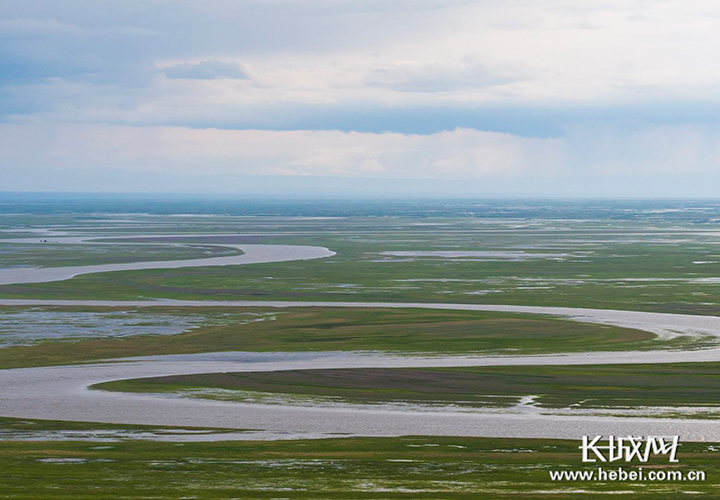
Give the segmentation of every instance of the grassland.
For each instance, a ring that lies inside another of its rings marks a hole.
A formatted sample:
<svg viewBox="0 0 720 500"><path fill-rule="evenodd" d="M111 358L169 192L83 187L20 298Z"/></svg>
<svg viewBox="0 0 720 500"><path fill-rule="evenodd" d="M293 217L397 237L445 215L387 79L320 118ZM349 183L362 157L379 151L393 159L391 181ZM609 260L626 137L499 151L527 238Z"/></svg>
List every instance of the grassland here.
<svg viewBox="0 0 720 500"><path fill-rule="evenodd" d="M605 230L577 227L554 230L493 228L451 229L441 227L421 230L410 221L398 222L395 232L364 227L351 220L342 231L309 234L298 231L281 235L268 234L263 242L320 245L338 252L334 257L320 260L244 266L122 272L80 276L67 282L0 286L0 298L106 299L170 298L183 299L236 299L355 301L421 301L609 308L714 315L720 313L720 280L720 262L717 233L687 229L649 233L638 225L633 230L617 225ZM554 258L480 258L398 257L382 253L417 251L463 251L554 253ZM287 221L277 226L284 231L292 224Z"/></svg>
<svg viewBox="0 0 720 500"><path fill-rule="evenodd" d="M0 267L57 267L95 265L111 263L115 264L137 262L193 259L237 255L240 251L226 247L209 245L177 246L144 244L140 245L106 244L61 244L45 243L41 244L3 243L0 238ZM44 237L38 236L38 241Z"/></svg>
<svg viewBox="0 0 720 500"><path fill-rule="evenodd" d="M48 341L29 346L14 346L0 349L0 367L7 368L69 364L111 358L168 354L181 354L224 351L350 351L359 350L401 353L428 353L459 354L475 352L525 354L610 350L651 349L678 347L683 338L672 341L658 341L652 333L619 327L580 323L547 317L489 312L376 309L347 309L339 310L316 308L297 310L251 308L233 312L263 314L264 321L248 322L222 322L198 327L177 335L138 335L121 338L103 338L68 341ZM175 316L206 314L211 319L230 312L227 308L194 308L162 308L157 317L169 322ZM145 316L151 314L152 308L142 309ZM76 308L76 311L99 310ZM56 310L69 311L73 308L61 308Z"/></svg>
<svg viewBox="0 0 720 500"><path fill-rule="evenodd" d="M330 259L245 266L123 272L80 276L64 282L0 287L0 298L53 299L210 299L451 302L605 308L720 315L720 211L716 205L662 204L660 213L652 203L450 203L342 204L272 204L239 208L231 203L137 202L121 204L91 202L29 215L0 214L0 228L16 230L54 229L95 237L231 233L261 235L263 243L322 245L339 253ZM131 433L158 431L145 427L0 419L0 498L44 499L169 498L569 498L604 498L621 493L636 498L662 499L696 496L720 499L718 445L684 442L677 468L705 470L709 477L706 483L551 483L548 470L583 469L576 441L415 437L305 441L193 443L140 441L135 439L48 441L48 432ZM526 354L700 346L685 339L661 343L645 332L571 322L536 316L452 311L246 309L242 311L275 314L275 321L203 325L180 334L54 341L0 349L0 368L58 365L132 356L228 351L306 351L351 350L460 354L471 352ZM153 392L216 388L228 391L337 398L362 402L408 401L500 406L514 403L519 396L534 395L542 409L646 405L715 405L720 393L716 385L720 364L570 367L507 367L463 369L310 371L183 377L113 383L105 388ZM79 265L197 257L217 250L207 238L194 249L156 245L21 246L4 242L18 233L0 233L0 265ZM490 258L402 257L387 252L470 251L557 254L552 257ZM228 310L163 308L163 315L218 314ZM667 468L666 459L645 468ZM191 212L204 215L178 217L168 214ZM132 211L166 215L127 215ZM102 210L123 215L99 215Z"/></svg>
<svg viewBox="0 0 720 500"><path fill-rule="evenodd" d="M507 407L516 404L522 396L536 395L533 405L552 409L565 408L613 408L628 409L638 406L686 407L695 406L719 407L711 418L720 417L720 386L717 382L720 375L720 363L680 363L675 364L657 364L580 366L519 366L417 369L339 369L185 375L117 381L98 385L98 389L138 392L168 392L198 394L202 397L243 400L248 398L247 391L278 394L329 397L350 403L380 403L395 402L452 405L471 407ZM198 389L222 389L220 394ZM235 398L232 391L238 391Z"/></svg>
<svg viewBox="0 0 720 500"><path fill-rule="evenodd" d="M678 456L681 462L672 469L705 471L708 480L704 482L631 483L553 482L549 479L549 470L594 470L598 465L582 464L575 441L426 437L398 438L365 438L260 442L172 443L125 440L110 442L82 441L0 441L0 498L74 500L140 498L186 499L273 498L304 499L405 499L426 498L441 499L566 498L582 493L582 498L595 499L622 492L636 498L664 500L688 495L718 498L720 489L714 478L720 475L717 446L705 443L683 443ZM106 429L104 425L55 422L16 421L0 418L0 429L22 429L24 433L49 429ZM667 469L667 457L656 457L642 467L645 471ZM636 470L638 463L620 465L627 470Z"/></svg>

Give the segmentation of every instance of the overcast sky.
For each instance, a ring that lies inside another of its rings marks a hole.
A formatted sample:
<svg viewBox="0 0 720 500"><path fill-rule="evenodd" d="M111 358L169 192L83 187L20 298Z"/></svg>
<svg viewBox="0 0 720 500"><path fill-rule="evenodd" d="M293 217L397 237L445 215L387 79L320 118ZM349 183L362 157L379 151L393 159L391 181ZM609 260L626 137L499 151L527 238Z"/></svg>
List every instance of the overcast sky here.
<svg viewBox="0 0 720 500"><path fill-rule="evenodd" d="M25 0L0 2L0 191L212 192L312 196L336 194L435 195L624 196L720 196L720 3L715 1L435 0Z"/></svg>

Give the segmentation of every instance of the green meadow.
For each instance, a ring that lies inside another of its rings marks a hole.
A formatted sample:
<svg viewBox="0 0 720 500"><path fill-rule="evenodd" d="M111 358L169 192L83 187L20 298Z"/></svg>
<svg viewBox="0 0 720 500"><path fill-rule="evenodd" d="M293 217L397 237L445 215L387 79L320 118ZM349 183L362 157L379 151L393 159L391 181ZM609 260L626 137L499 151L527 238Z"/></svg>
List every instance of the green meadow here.
<svg viewBox="0 0 720 500"><path fill-rule="evenodd" d="M681 206L655 213L649 205L576 204L456 205L435 202L421 209L411 202L392 205L272 204L238 208L209 206L203 215L175 216L204 206L169 205L156 214L151 206L122 206L122 215L87 213L0 214L0 267L71 266L234 255L218 235L247 234L246 243L326 246L338 254L326 259L240 266L117 272L79 276L62 282L0 286L0 298L78 300L147 300L151 299L416 302L583 307L720 316L720 214L715 206L702 211ZM430 437L362 438L345 437L317 440L188 442L170 437L177 430L154 427L0 418L0 498L39 499L172 498L474 498L598 498L621 494L637 498L720 497L718 446L705 443L682 443L679 470L705 470L707 482L561 483L550 481L549 470L585 470L596 466L581 463L577 441ZM461 355L468 354L515 355L663 349L698 349L716 345L715 338L683 335L663 340L648 332L537 315L443 310L360 308L87 307L0 307L0 369L76 364L143 356L230 351L273 352L375 351L393 354ZM324 401L371 404L405 403L505 410L531 395L534 411L623 411L646 406L669 407L664 417L688 417L672 407L715 406L719 398L720 363L325 370L206 374L117 381L98 385L96 389L173 394L244 401L278 398L313 404ZM31 231L51 228L70 235L125 239L113 244L64 245L7 243L10 238L45 237ZM667 470L666 459L647 464L648 470ZM131 245L136 236L157 236L143 245ZM60 324L80 335L55 335ZM715 412L693 414L693 418L715 418ZM118 317L139 318L130 327ZM184 235L180 240L162 240L163 236ZM28 328L38 334L22 341Z"/></svg>
<svg viewBox="0 0 720 500"><path fill-rule="evenodd" d="M126 357L228 351L251 351L272 352L295 351L380 351L399 354L459 354L478 353L501 354L542 354L566 352L666 349L691 346L698 347L710 341L702 338L680 337L670 340L660 340L650 333L627 328L569 321L545 316L469 311L437 311L417 309L338 309L324 308L280 309L183 308L142 308L142 314L152 317L154 309L158 321L170 322L188 315L208 317L206 325L200 319L196 327L175 335L136 335L125 337L38 341L32 345L16 345L0 349L0 368L10 368L70 364ZM42 308L52 319L52 311L79 314L86 311L138 313L137 311L120 308ZM15 307L0 308L0 319L3 311L18 311ZM246 321L256 316L261 321ZM78 321L89 321L79 316Z"/></svg>
<svg viewBox="0 0 720 500"><path fill-rule="evenodd" d="M556 366L528 366L398 369L376 368L308 370L182 375L117 381L95 385L95 389L135 392L170 393L181 395L239 401L262 400L263 396L286 396L290 402L302 395L306 403L312 403L313 397L327 401L361 404L384 404L396 402L442 406L477 408L507 408L516 405L522 397L533 396L532 406L542 409L614 409L625 410L647 406L668 407L664 416L681 417L672 408L705 406L715 409L691 414L693 418L718 418L720 363L678 363L662 364ZM647 416L641 410L635 416Z"/></svg>
<svg viewBox="0 0 720 500"><path fill-rule="evenodd" d="M100 441L83 439L22 441L17 437L28 432L93 431L122 430L123 426L0 419L0 468L2 475L1 499L49 499L212 499L278 498L297 499L490 499L531 498L560 499L582 494L582 498L595 499L621 494L643 499L662 500L688 495L709 498L720 496L720 489L715 478L720 474L719 447L705 443L683 443L678 454L681 463L668 466L667 457L659 456L641 466L645 472L655 470L704 471L708 480L702 482L559 482L550 480L549 471L595 470L598 464L582 464L577 442L556 440L429 437L371 438L347 438L281 441L231 441L200 443L143 441L131 438ZM639 464L604 464L606 469L638 470ZM142 432L142 426L129 426L127 432Z"/></svg>
<svg viewBox="0 0 720 500"><path fill-rule="evenodd" d="M628 230L627 223L601 230L577 225L557 229L478 227L473 230L441 227L419 230L410 220L398 224L394 231L373 229L368 225L348 224L344 229L315 227L314 231L289 231L290 221L276 224L277 234L265 229L255 242L316 245L329 248L338 254L328 259L242 266L118 272L80 276L65 282L0 286L0 298L109 299L165 298L207 300L395 301L477 303L609 308L714 315L719 313L720 237L715 232L683 226L666 230L644 230L640 223ZM490 252L489 256L480 254L466 256L406 255L415 252ZM198 232L210 231L210 227L198 226ZM72 263L82 263L82 253ZM222 253L222 246L211 251ZM89 256L86 263L96 263Z"/></svg>

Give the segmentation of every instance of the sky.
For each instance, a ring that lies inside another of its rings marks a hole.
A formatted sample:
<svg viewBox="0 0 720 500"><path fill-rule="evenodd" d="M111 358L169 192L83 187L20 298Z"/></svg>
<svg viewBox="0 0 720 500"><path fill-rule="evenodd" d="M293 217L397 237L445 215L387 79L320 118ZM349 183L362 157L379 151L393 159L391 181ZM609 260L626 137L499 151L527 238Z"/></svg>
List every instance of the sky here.
<svg viewBox="0 0 720 500"><path fill-rule="evenodd" d="M720 4L714 1L608 0L125 0L27 0L0 3L0 191L165 192L307 197L348 196L492 196L717 197L720 180Z"/></svg>

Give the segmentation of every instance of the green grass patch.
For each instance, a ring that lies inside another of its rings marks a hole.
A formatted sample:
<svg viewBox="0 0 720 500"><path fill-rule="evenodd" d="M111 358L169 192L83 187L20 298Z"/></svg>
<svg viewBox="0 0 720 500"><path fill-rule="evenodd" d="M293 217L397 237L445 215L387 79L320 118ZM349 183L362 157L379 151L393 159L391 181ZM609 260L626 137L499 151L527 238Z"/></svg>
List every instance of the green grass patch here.
<svg viewBox="0 0 720 500"><path fill-rule="evenodd" d="M366 403L404 402L446 404L475 407L511 406L524 396L536 395L535 405L545 408L631 408L637 406L717 406L720 399L720 363L679 363L665 364L575 366L528 366L414 369L338 369L184 375L119 381L100 384L94 388L132 392L181 392L214 389L238 392L238 400L248 398L244 391L338 398L343 401ZM232 399L232 392L222 394L223 399Z"/></svg>
<svg viewBox="0 0 720 500"><path fill-rule="evenodd" d="M241 309L245 312L277 313L276 319L243 324L235 323L201 327L176 335L139 335L131 337L82 340L75 342L52 341L30 346L17 346L0 349L0 367L9 368L77 363L103 359L150 355L179 354L224 351L345 351L364 350L411 353L430 353L459 354L477 352L488 352L522 354L611 350L646 349L678 346L677 343L659 342L652 333L619 327L580 323L549 317L491 312L461 311L439 311L416 309L302 309ZM163 308L164 316L228 313L228 308ZM147 308L142 310L146 315L153 308Z"/></svg>
<svg viewBox="0 0 720 500"><path fill-rule="evenodd" d="M144 244L140 245L112 244L88 244L18 243L8 243L0 241L0 267L11 267L15 266L32 267L57 267L114 264L153 261L165 261L206 258L238 255L243 253L235 249L223 246L198 244L184 246L174 245ZM38 237L39 243L42 237Z"/></svg>
<svg viewBox="0 0 720 500"><path fill-rule="evenodd" d="M421 498L446 499L567 498L583 489L583 498L594 499L622 491L632 491L632 498L662 499L676 498L692 492L712 499L719 494L720 463L716 446L706 443L682 443L673 471L702 470L708 475L706 482L629 483L551 482L549 470L589 470L598 468L596 464L582 464L576 441L411 436L395 438L354 438L265 442L245 441L206 443L153 442L130 440L107 443L84 441L0 441L0 498L45 499L180 499L279 498L302 499L410 499ZM667 457L660 456L641 466L646 471L668 468ZM639 463L618 465L627 470L637 470ZM98 424L75 424L91 431ZM9 419L0 419L0 430L9 424ZM617 463L604 468L618 468Z"/></svg>
<svg viewBox="0 0 720 500"><path fill-rule="evenodd" d="M577 227L561 231L497 228L486 234L485 227L470 227L459 232L450 219L444 224L421 229L409 220L388 228L385 222L367 219L362 223L352 221L317 227L314 234L295 233L282 236L268 236L262 242L317 245L336 251L337 255L327 259L238 266L120 272L80 276L64 282L0 286L0 298L86 299L129 299L152 298L235 300L374 301L444 302L584 307L720 315L720 282L714 281L720 269L716 238L710 234L666 233L654 234L639 226L631 231L609 226L607 231ZM516 259L470 258L392 257L382 252L427 251L469 251L549 253L560 257ZM278 225L288 232L293 224Z"/></svg>

